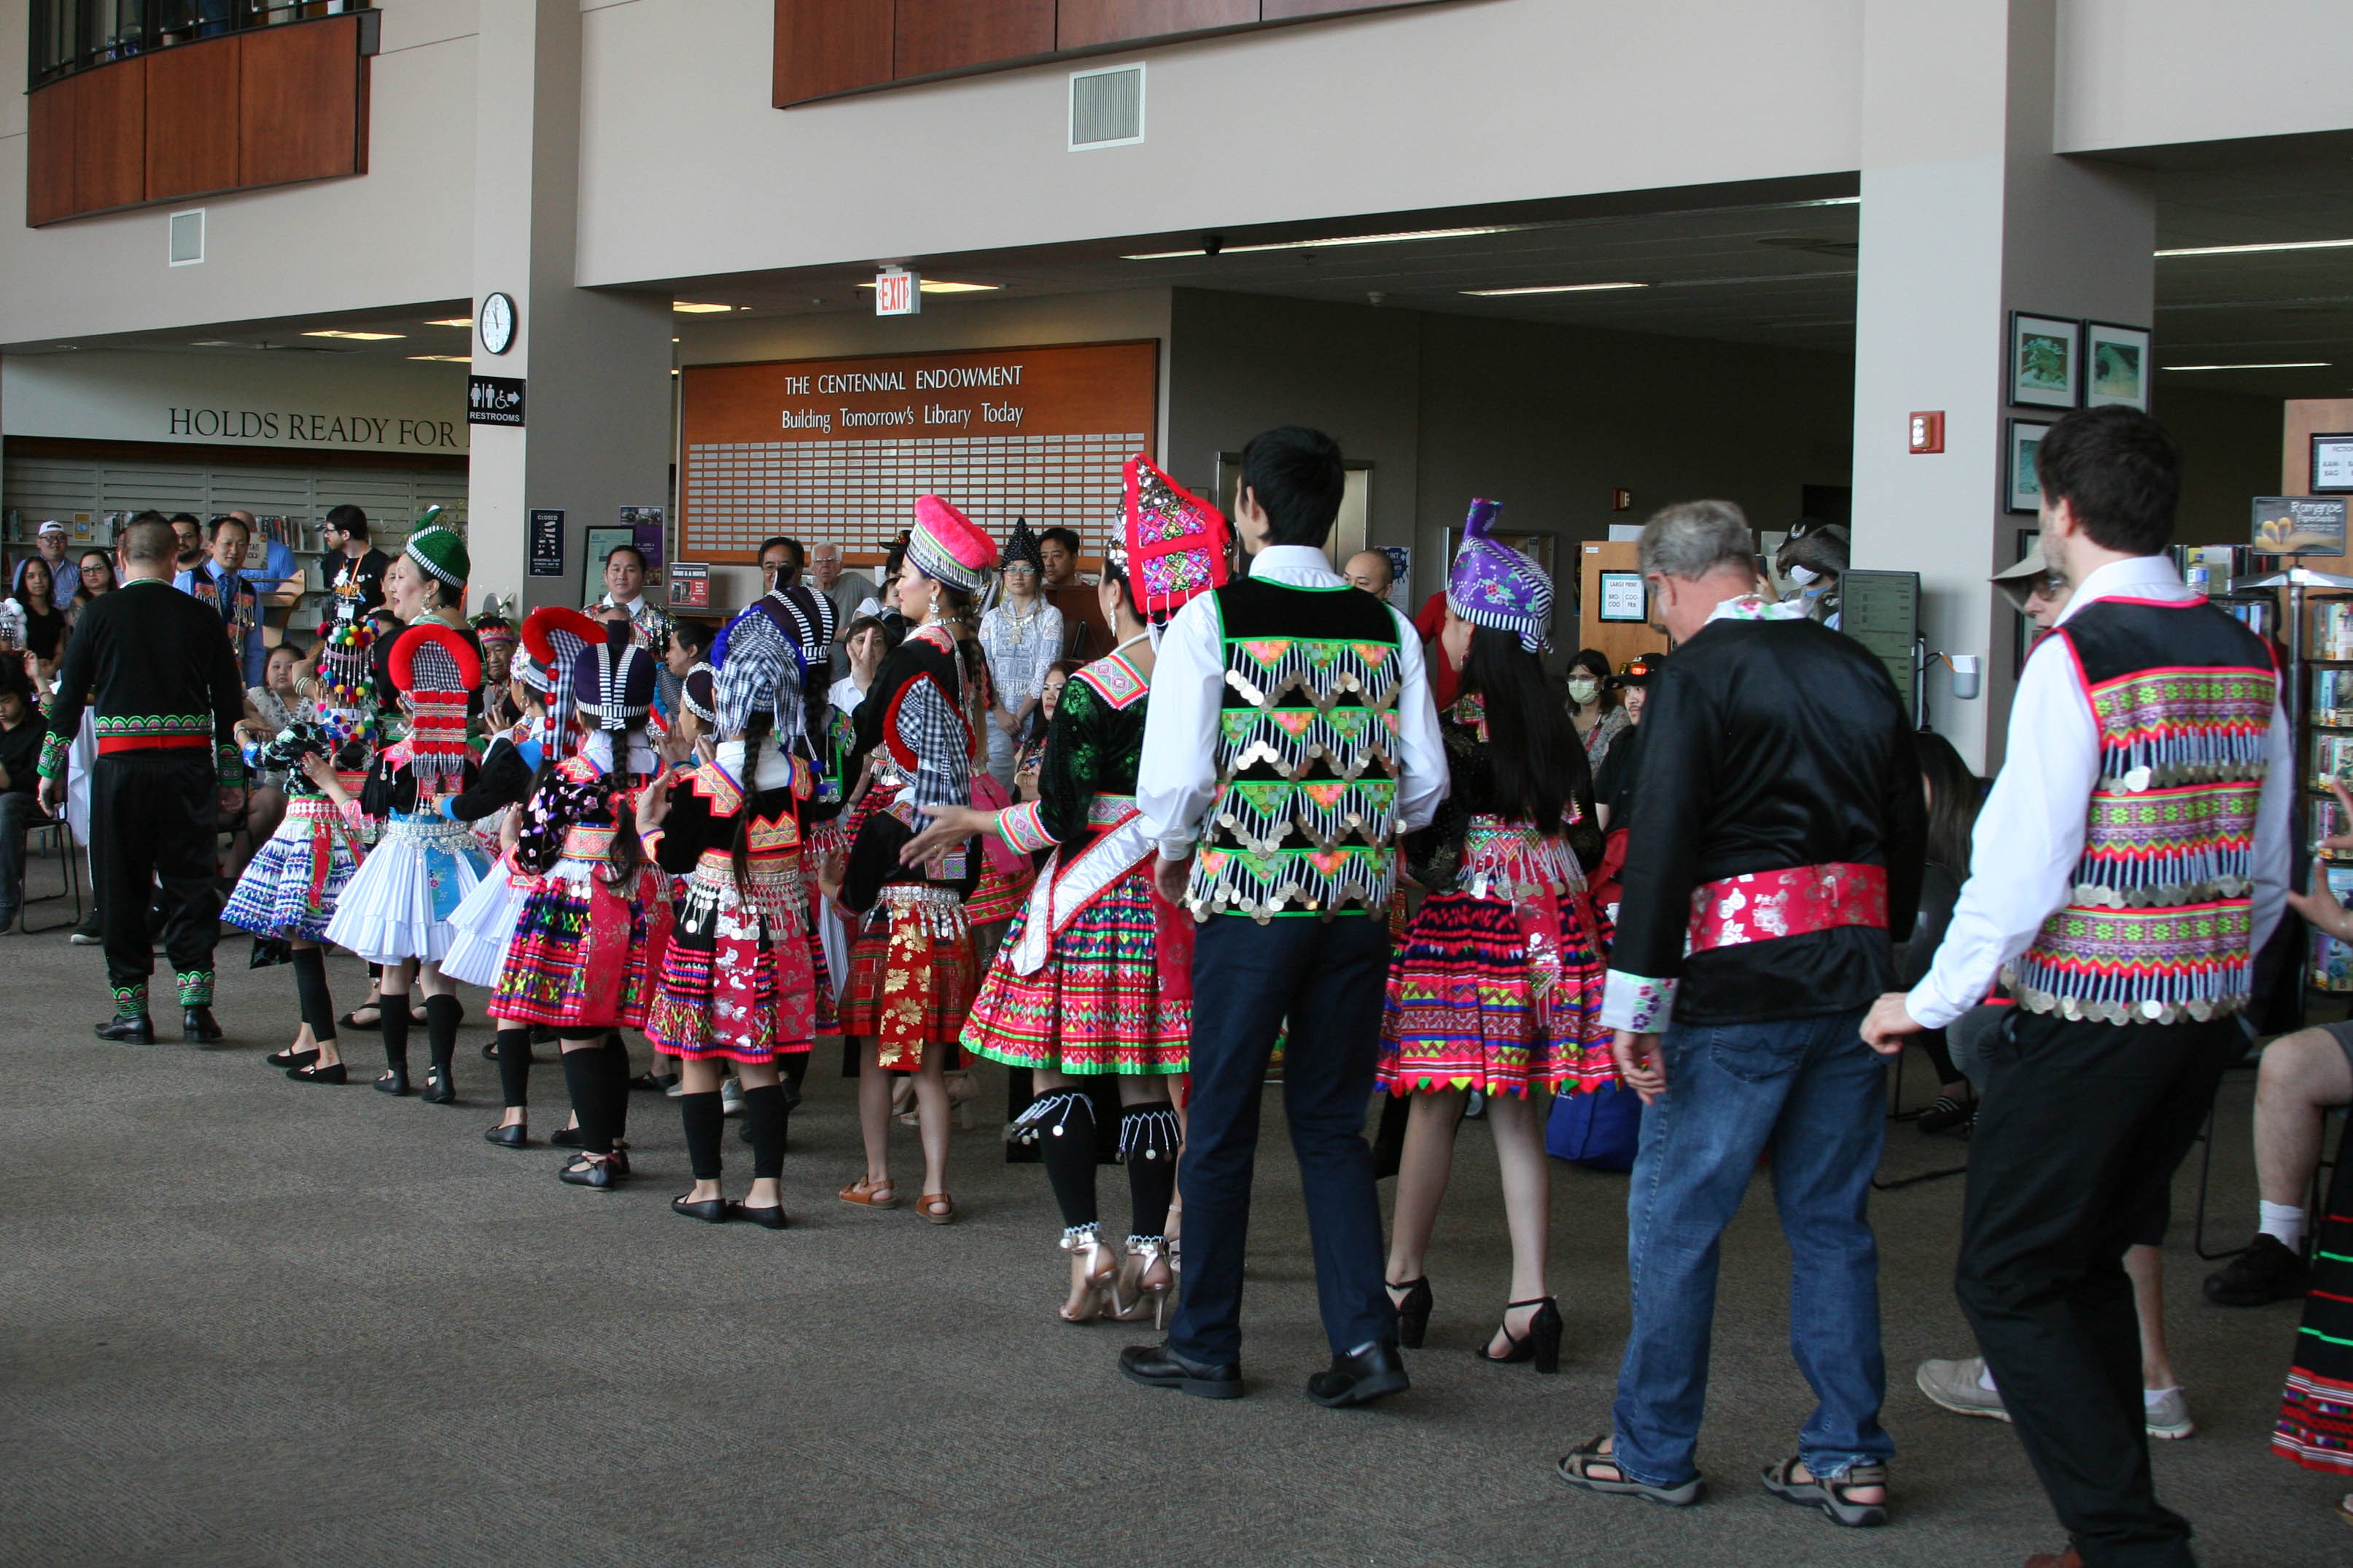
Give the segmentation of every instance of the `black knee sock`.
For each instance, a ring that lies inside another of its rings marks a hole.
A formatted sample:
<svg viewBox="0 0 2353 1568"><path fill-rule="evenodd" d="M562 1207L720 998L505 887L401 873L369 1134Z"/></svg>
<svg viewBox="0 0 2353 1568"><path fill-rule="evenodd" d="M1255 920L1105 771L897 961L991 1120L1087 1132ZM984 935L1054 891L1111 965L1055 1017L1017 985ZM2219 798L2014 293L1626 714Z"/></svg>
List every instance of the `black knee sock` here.
<svg viewBox="0 0 2353 1568"><path fill-rule="evenodd" d="M1177 1118L1170 1102L1163 1100L1129 1105L1123 1110L1120 1125L1120 1151L1128 1171L1132 1209L1130 1235L1143 1239L1164 1237L1168 1211L1174 1196L1180 1137Z"/></svg>
<svg viewBox="0 0 2353 1568"><path fill-rule="evenodd" d="M613 1134L606 1103L607 1072L600 1046L564 1050L562 1059L567 1086L578 1123L584 1148L597 1153L611 1153Z"/></svg>
<svg viewBox="0 0 2353 1568"><path fill-rule="evenodd" d="M1033 1101L1016 1124L1017 1134L1035 1140L1067 1228L1073 1229L1094 1224L1098 1218L1096 1190L1095 1127L1092 1104L1083 1089L1063 1089L1050 1091Z"/></svg>
<svg viewBox="0 0 2353 1568"><path fill-rule="evenodd" d="M773 1180L781 1176L788 1108L784 1087L780 1084L744 1089L743 1092L744 1127L754 1152L754 1178ZM718 1112L714 1111L713 1136L715 1148Z"/></svg>
<svg viewBox="0 0 2353 1568"><path fill-rule="evenodd" d="M499 1029L495 1037L503 1104L510 1109L527 1106L531 1053L530 1032L527 1027Z"/></svg>
<svg viewBox="0 0 2353 1568"><path fill-rule="evenodd" d="M681 1094L678 1099L691 1172L697 1181L717 1181L723 1173L722 1136L723 1126L723 1109L720 1090Z"/></svg>
<svg viewBox="0 0 2353 1568"><path fill-rule="evenodd" d="M427 996L425 1003L430 1061L435 1068L448 1073L453 1063L462 1007L455 994Z"/></svg>
<svg viewBox="0 0 2353 1568"><path fill-rule="evenodd" d="M316 948L295 950L291 960L302 1022L310 1026L315 1040L335 1040L338 1027L328 989L323 964L323 952Z"/></svg>
<svg viewBox="0 0 2353 1568"><path fill-rule="evenodd" d="M381 999L380 1026L387 1067L405 1075L407 1068L407 1044L411 1023L406 993L396 995L386 994Z"/></svg>
<svg viewBox="0 0 2353 1568"><path fill-rule="evenodd" d="M628 1053L617 1031L608 1031L601 1052L606 1074L605 1088L612 1136L617 1140L626 1136L628 1110L630 1097L630 1065Z"/></svg>

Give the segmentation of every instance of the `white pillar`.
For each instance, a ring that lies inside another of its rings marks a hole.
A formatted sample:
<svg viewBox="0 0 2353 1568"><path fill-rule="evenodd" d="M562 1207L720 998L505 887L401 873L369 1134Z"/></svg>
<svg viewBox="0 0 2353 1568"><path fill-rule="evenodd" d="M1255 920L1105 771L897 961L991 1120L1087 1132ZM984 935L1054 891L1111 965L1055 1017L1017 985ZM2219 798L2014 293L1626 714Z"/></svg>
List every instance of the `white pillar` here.
<svg viewBox="0 0 2353 1568"><path fill-rule="evenodd" d="M2126 172L2052 153L2056 0L1960 0L1927 8L1912 0L1865 0L1854 446L1854 565L1921 573L1923 630L1931 651L1987 655L1983 697L1958 702L1943 670L1928 679L1927 721L1986 773L1999 765L2014 676L2015 617L1986 579L2014 560L2015 530L2036 527L2034 517L2004 511L2006 418L2053 418L2058 411L2006 407L2007 314L2010 310L2146 326L2153 321L2154 202ZM1934 456L1909 452L1909 415L1917 410L1945 414L1945 451Z"/></svg>
<svg viewBox="0 0 2353 1568"><path fill-rule="evenodd" d="M579 0L502 0L480 7L478 37L476 197L472 270L476 311L489 293L504 292L516 301L519 325L510 352L490 355L474 334L473 372L526 380L524 427L474 426L470 432L470 541L475 605L486 592L522 593L522 605L580 602L585 527L617 522L621 505L667 504L671 444L671 316L666 297L586 290L575 287L579 179L581 21ZM565 512L565 574L559 578L526 577L527 513L543 508Z"/></svg>

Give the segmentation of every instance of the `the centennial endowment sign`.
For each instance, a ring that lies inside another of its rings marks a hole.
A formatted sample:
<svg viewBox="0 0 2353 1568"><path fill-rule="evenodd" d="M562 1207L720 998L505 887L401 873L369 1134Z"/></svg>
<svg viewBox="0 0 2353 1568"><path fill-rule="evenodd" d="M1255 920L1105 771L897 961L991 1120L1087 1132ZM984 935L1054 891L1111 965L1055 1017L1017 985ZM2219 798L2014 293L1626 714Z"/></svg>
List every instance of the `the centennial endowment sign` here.
<svg viewBox="0 0 2353 1568"><path fill-rule="evenodd" d="M1117 524L1125 458L1153 449L1157 398L1157 342L1141 342L687 367L682 374L680 553L711 562L753 562L761 539L778 533L860 552L878 550L910 521L916 496L939 493L999 537L1018 514L1037 529L1060 524L1080 531L1088 554L1099 554Z"/></svg>

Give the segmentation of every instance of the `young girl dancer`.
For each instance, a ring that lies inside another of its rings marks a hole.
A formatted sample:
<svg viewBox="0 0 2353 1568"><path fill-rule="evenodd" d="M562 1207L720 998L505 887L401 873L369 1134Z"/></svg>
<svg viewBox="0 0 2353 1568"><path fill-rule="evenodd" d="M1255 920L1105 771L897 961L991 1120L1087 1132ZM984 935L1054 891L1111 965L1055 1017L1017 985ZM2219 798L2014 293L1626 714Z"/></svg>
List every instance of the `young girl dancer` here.
<svg viewBox="0 0 2353 1568"><path fill-rule="evenodd" d="M659 768L645 731L657 679L653 657L631 642L629 623L617 620L603 626L604 639L582 651L573 666L574 721L586 735L579 753L559 761L545 753L513 857L516 867L537 879L525 896L489 1012L510 1026L544 1025L558 1033L566 1082L579 1122L582 1152L560 1174L569 1184L607 1190L626 1181L630 1168L615 1143L625 1133L629 1075L628 1056L615 1029L643 1027L672 926L667 876L647 860L635 830L634 790Z"/></svg>
<svg viewBox="0 0 2353 1568"><path fill-rule="evenodd" d="M638 795L636 821L646 852L674 875L691 873L646 1030L657 1051L680 1058L683 1089L678 1098L695 1185L671 1205L681 1215L717 1223L738 1215L776 1230L786 1225L779 1188L787 1115L815 1037L815 977L807 934L807 902L800 873L801 817L815 784L800 735L805 719L800 653L773 616L757 605L739 616L721 637L712 709L717 739L713 760L672 770ZM745 1133L754 1150L754 1180L742 1205L728 1204L722 1192L723 1079L730 1063L742 1084Z"/></svg>
<svg viewBox="0 0 2353 1568"><path fill-rule="evenodd" d="M1388 1272L1403 1345L1420 1346L1432 1301L1422 1262L1449 1174L1455 1134L1468 1091L1482 1093L1497 1152L1514 1256L1511 1302L1482 1359L1556 1372L1563 1322L1545 1281L1549 1191L1537 1088L1570 1094L1610 1079L1609 1032L1599 1024L1605 940L1587 900L1583 867L1599 859L1589 771L1571 722L1547 689L1539 659L1554 601L1551 582L1529 559L1488 537L1495 503L1474 500L1448 585L1445 655L1463 673L1460 697L1440 721L1453 785L1435 821L1405 843L1410 874L1430 892L1409 922L1389 975L1381 1082L1393 1095L1414 1095L1399 1173Z"/></svg>
<svg viewBox="0 0 2353 1568"><path fill-rule="evenodd" d="M1122 640L1068 681L1050 723L1036 802L990 814L947 805L926 808L934 823L901 852L910 865L971 834L993 832L1015 850L1054 850L991 965L961 1037L966 1048L1011 1067L1034 1068L1037 1098L1014 1124L1014 1134L1037 1144L1065 1223L1060 1246L1071 1257L1070 1293L1059 1314L1068 1322L1140 1316L1147 1300L1157 1322L1175 1282L1164 1235L1176 1182L1180 1130L1166 1086L1189 1066L1191 919L1157 898L1151 880L1155 846L1141 827L1134 795L1155 652L1149 631L1195 595L1224 582L1225 519L1139 458L1131 460L1124 547L1113 553L1097 592L1105 618ZM1092 1101L1078 1079L1117 1074L1121 1100L1119 1146L1130 1177L1131 1217L1124 1264L1102 1237L1096 1190L1096 1123ZM1138 583L1163 584L1162 592L1138 591Z"/></svg>
<svg viewBox="0 0 2353 1568"><path fill-rule="evenodd" d="M576 730L569 723L550 723L550 711L568 714L572 707L572 669L581 652L603 639L603 627L581 612L564 606L545 606L526 616L522 644L510 664L509 699L520 716L514 725L491 742L474 788L441 803L453 820L470 821L528 799L551 752L560 759ZM526 896L536 879L517 866L513 851L520 838L519 813L509 811L501 828L502 855L492 873L477 885L452 916L453 937L440 971L451 979L495 990ZM493 1037L504 1109L501 1123L485 1131L485 1140L506 1148L528 1148L528 1085L532 1054L530 1027L501 1023Z"/></svg>
<svg viewBox="0 0 2353 1568"><path fill-rule="evenodd" d="M866 1156L866 1173L839 1194L845 1202L886 1209L899 1201L887 1164L892 1069L913 1071L926 1176L917 1212L934 1224L950 1224L957 1212L945 1186L950 1106L942 1070L964 1023L976 978L963 901L977 878L977 849L961 842L911 870L900 864L900 851L923 824L921 806L968 804L976 732L965 711L966 680L952 621L969 607L997 552L987 534L944 500L921 496L897 583L899 609L919 626L883 663L856 713L856 741L846 775L863 784L866 807L839 885L825 890L858 919L839 1026L859 1054L860 1121Z"/></svg>

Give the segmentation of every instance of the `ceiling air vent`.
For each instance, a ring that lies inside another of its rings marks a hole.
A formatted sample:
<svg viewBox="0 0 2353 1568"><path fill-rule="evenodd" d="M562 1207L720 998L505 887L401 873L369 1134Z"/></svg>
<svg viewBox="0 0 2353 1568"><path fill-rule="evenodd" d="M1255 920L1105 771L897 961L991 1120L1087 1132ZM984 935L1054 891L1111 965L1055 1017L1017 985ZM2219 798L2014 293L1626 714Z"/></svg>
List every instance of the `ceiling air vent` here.
<svg viewBox="0 0 2353 1568"><path fill-rule="evenodd" d="M1145 66L1139 63L1110 68L1074 73L1071 76L1070 150L1078 151L1138 143L1144 140Z"/></svg>
<svg viewBox="0 0 2353 1568"><path fill-rule="evenodd" d="M206 215L204 208L171 213L169 222L168 265L175 267L202 263L204 259Z"/></svg>

